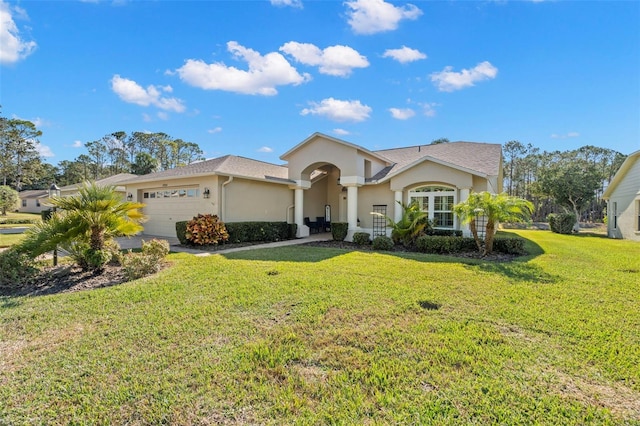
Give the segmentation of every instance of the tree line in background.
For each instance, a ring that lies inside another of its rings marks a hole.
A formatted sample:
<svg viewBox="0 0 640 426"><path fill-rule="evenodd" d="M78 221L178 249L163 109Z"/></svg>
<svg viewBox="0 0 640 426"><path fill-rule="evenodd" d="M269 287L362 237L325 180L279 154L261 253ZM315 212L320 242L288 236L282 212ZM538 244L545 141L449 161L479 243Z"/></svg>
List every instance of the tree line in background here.
<svg viewBox="0 0 640 426"><path fill-rule="evenodd" d="M540 152L539 148L513 140L503 144L504 170L503 190L510 195L526 199L534 204L534 213L532 217L533 221L544 221L549 213L572 212L582 222L601 222L606 215L606 204L602 198L604 190L627 156L613 150L592 146L585 146L578 149L566 151Z"/></svg>
<svg viewBox="0 0 640 426"><path fill-rule="evenodd" d="M93 180L97 180L120 173L146 174L182 166L204 159L202 149L195 143L174 138L163 132L152 133L142 132L133 132L129 134L119 131L108 134L100 139L84 143L87 153L80 155L73 160L62 160L56 166L43 162L37 149L41 133L31 121L0 117L0 185L9 186L19 191L29 189L46 189L54 182L62 186Z"/></svg>
<svg viewBox="0 0 640 426"><path fill-rule="evenodd" d="M0 116L0 185L20 190L33 189L46 189L54 182L61 186L100 179L119 173L131 173L141 175L182 166L204 159L203 152L197 144L174 138L165 133L127 132L119 131L108 134L99 139L84 144L87 152L72 160L62 160L56 166L43 162L37 150L38 138L43 134L32 122L15 118L11 119ZM624 160L626 156L614 150L592 146L585 146L575 150L564 151L542 152L531 144L512 140L503 145L504 166L503 170L504 190L508 195L519 197L532 202L534 206L533 221L545 221L548 214L566 211L572 212L582 221L602 221L606 215L604 202L601 197L605 188ZM432 144L450 143L446 137L431 141Z"/></svg>

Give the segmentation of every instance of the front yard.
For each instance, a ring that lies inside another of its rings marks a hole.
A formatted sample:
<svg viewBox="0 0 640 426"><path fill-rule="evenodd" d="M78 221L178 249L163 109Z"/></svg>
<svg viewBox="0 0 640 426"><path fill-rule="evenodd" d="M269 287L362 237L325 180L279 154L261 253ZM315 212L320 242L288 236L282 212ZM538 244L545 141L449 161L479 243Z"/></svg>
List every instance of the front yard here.
<svg viewBox="0 0 640 426"><path fill-rule="evenodd" d="M186 254L169 255L173 266L152 277L104 289L36 297L0 297L0 424L427 424L640 424L640 244L588 235L568 236L525 230L512 232L529 240L530 256L503 263L405 253L351 252L337 249L299 246L198 257Z"/></svg>

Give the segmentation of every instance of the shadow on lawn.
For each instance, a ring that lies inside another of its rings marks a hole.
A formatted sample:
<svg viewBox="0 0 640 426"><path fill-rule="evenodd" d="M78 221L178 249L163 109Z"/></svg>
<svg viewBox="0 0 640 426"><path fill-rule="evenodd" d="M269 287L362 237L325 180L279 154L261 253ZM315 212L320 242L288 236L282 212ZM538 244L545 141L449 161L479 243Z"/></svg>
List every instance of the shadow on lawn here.
<svg viewBox="0 0 640 426"><path fill-rule="evenodd" d="M370 247L366 248L359 247L349 243L339 242L323 242L321 246L312 246L308 245L284 247L273 249L261 249L231 253L221 255L230 260L250 260L300 262L320 262L355 251L365 252L397 257L419 262L450 263L466 264L468 268L490 273L503 275L514 281L523 282L546 283L555 283L558 278L544 271L541 267L531 264L530 260L544 253L543 249L536 243L526 238L518 236L525 240L526 255L517 257L498 254L484 258L467 254L458 256L452 255L443 255L425 254L407 251L373 251Z"/></svg>

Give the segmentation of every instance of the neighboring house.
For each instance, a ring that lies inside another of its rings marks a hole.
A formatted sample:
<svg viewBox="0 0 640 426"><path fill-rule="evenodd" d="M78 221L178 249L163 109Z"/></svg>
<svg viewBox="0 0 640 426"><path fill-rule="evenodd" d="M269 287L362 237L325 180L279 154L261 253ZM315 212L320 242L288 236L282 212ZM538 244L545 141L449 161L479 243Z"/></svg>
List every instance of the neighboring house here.
<svg viewBox="0 0 640 426"><path fill-rule="evenodd" d="M46 204L49 195L47 190L25 190L19 192L19 199L17 208L19 212L26 213L38 213L49 208Z"/></svg>
<svg viewBox="0 0 640 426"><path fill-rule="evenodd" d="M609 238L621 238L640 241L640 151L636 151L627 157L617 172L604 192L603 197L607 202L607 229Z"/></svg>
<svg viewBox="0 0 640 426"><path fill-rule="evenodd" d="M318 218L349 223L348 241L355 232L368 232L373 236L389 233L385 222L372 215L373 210L398 220L403 211L398 202L407 203L415 199L436 223L436 228L463 229L452 211L453 204L466 200L471 191L499 193L502 189L502 157L500 144L457 142L374 151L317 132L281 156L288 165L277 165L230 155L132 179L123 183L136 201L145 203L144 213L148 216L144 234L175 237L175 222L190 219L199 213L217 214L224 222L255 221L285 221L298 224L298 237L309 235L306 217L313 222Z"/></svg>
<svg viewBox="0 0 640 426"><path fill-rule="evenodd" d="M124 200L127 195L125 188L125 186L121 183L137 176L133 174L127 173L121 173L116 175L115 175L95 181L95 184L99 186L113 186L116 192L121 194ZM88 181L86 182L78 183L70 185L65 186L60 188L60 195L64 197L69 196L76 195L79 189L84 185L88 183Z"/></svg>

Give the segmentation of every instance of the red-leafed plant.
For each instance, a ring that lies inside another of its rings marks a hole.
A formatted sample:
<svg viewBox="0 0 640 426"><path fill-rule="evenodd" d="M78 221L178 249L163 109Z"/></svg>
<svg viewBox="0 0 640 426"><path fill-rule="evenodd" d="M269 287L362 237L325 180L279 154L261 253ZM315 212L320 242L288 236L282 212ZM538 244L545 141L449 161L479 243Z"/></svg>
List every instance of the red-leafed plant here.
<svg viewBox="0 0 640 426"><path fill-rule="evenodd" d="M215 245L228 240L229 236L224 223L220 221L217 215L205 214L199 214L187 223L186 234L187 240L196 245Z"/></svg>

